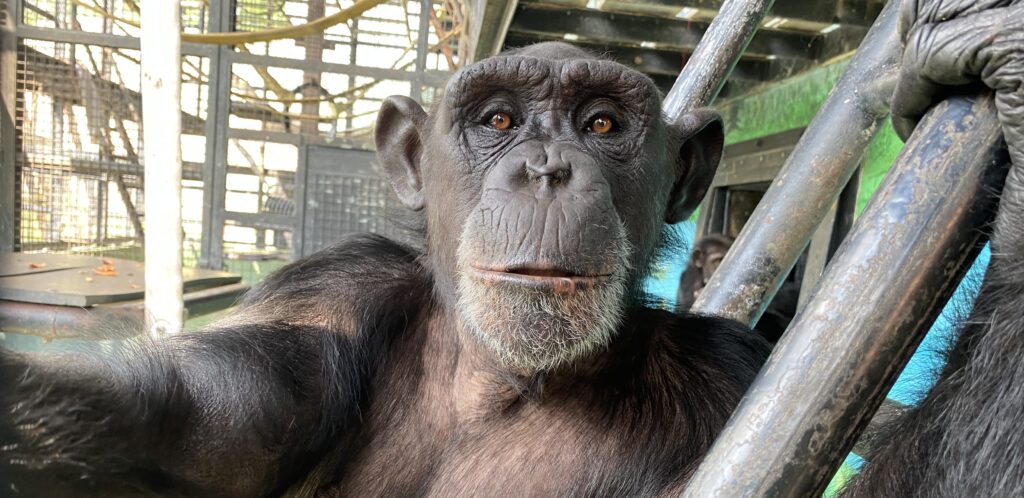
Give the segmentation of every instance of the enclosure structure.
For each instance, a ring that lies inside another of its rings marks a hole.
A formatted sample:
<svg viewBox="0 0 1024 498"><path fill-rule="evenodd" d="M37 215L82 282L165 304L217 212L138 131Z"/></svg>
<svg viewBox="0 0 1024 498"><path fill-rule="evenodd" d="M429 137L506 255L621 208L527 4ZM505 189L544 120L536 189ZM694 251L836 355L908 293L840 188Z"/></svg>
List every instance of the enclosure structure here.
<svg viewBox="0 0 1024 498"><path fill-rule="evenodd" d="M340 23L321 36L246 43L234 47L203 43L203 33L262 30L321 18L345 8L348 3L312 2L185 2L183 25L194 41L185 43L183 110L186 205L186 246L190 264L246 272L253 279L289 259L312 252L347 231L389 231L381 216L388 206L387 188L376 178L367 134L381 96L406 93L423 102L432 101L448 70L479 55L457 40L465 16L450 2L385 3L348 25ZM5 110L2 141L3 249L137 256L145 228L145 213L139 212L139 127L137 11L130 0L96 3L89 0L13 1L6 6L5 55L0 64ZM778 55L768 52L759 62L741 58L723 102L731 147L702 213L700 231L737 233L768 184L782 171L811 117L850 59L827 62L813 58L774 74ZM828 220L816 233L797 233L785 256L795 261L804 243L812 242L798 278L809 291L876 183L898 150L884 121L884 110L868 116L881 138L856 144L858 155L868 150L861 178L846 163L833 192L839 201L801 214ZM498 37L507 45L547 38L560 28L533 29L529 25L553 10L531 2L493 2L473 14L502 26ZM633 15L604 9L621 7L618 2L573 2L579 12L569 12L564 19L621 20ZM621 59L658 77L645 50L662 51L658 41L641 40L638 47L616 45L611 51ZM803 455L815 469L826 468L861 421L836 429L824 454ZM900 343L901 351L873 371L873 381L891 374L920 330L912 330ZM798 114L767 115L782 108L785 94L816 87L798 100ZM828 34L844 27L833 21L807 40L828 45ZM745 66L759 67L753 82L735 84ZM701 8L670 16L700 24ZM791 48L780 35L762 43L764 49ZM815 66L811 71L768 87L763 84ZM926 322L931 310L915 309L916 326ZM561 39L582 42L580 33L565 31ZM776 28L784 24L777 16L763 25ZM748 244L751 251L764 249L763 241ZM724 265L724 274L748 274ZM576 32L590 29L593 22L579 24ZM823 19L838 20L838 10ZM752 126L749 116L762 118Z"/></svg>
<svg viewBox="0 0 1024 498"><path fill-rule="evenodd" d="M582 0L534 1L384 1L352 20L330 26L321 34L228 45L212 44L206 33L260 33L300 25L339 13L355 2L339 0L235 0L228 2L182 1L183 65L184 252L186 265L241 273L250 284L287 261L313 251L348 231L388 231L384 221L389 191L374 174L369 130L382 97L402 93L429 104L452 69L500 50L545 40L565 40L599 52L649 74L666 93L717 13L723 2L598 2ZM3 130L0 232L0 250L51 252L141 258L145 216L142 209L138 26L138 0L6 0L4 41L11 49L0 64L7 119ZM774 5L722 88L722 98L735 103L855 48L882 4L878 1L817 2L812 10L793 0L783 0Z"/></svg>
<svg viewBox="0 0 1024 498"><path fill-rule="evenodd" d="M350 231L382 231L388 191L372 170L370 130L382 98L399 93L429 104L452 69L460 64L461 5L451 1L381 1L352 21L333 24L320 34L228 45L211 43L210 32L261 33L305 24L342 12L354 3L341 0L239 0L231 2L188 0L182 2L183 50L182 123L184 250L186 265L237 272L252 283L276 267ZM5 112L0 199L4 200L0 246L3 251L84 254L140 259L146 224L142 208L139 43L139 6L137 0L6 0L3 60L0 66Z"/></svg>

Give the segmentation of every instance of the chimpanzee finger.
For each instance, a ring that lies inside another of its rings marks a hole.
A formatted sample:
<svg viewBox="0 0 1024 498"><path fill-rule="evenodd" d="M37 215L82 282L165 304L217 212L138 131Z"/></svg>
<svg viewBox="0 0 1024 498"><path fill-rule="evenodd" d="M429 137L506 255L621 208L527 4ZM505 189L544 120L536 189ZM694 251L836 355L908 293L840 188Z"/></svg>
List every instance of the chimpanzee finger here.
<svg viewBox="0 0 1024 498"><path fill-rule="evenodd" d="M893 97L892 111L894 128L905 141L924 113L941 98L951 92L950 88L970 84L980 79L992 55L988 48L1004 27L1000 24L1010 13L1010 8L1000 8L965 17L939 23L917 24L908 35L898 82Z"/></svg>
<svg viewBox="0 0 1024 498"><path fill-rule="evenodd" d="M1024 2L1024 0L904 0L900 8L900 16L898 25L900 37L904 40L916 25L944 22L957 18L966 17L987 10L1009 6Z"/></svg>
<svg viewBox="0 0 1024 498"><path fill-rule="evenodd" d="M1001 195L999 207L991 240L993 251L1006 257L1016 258L1015 263L1019 264L1024 256L1024 201L1024 88L1019 88L1015 91L1005 91L996 94L996 105L1003 127L1004 136L1009 150L1012 164L1005 181Z"/></svg>

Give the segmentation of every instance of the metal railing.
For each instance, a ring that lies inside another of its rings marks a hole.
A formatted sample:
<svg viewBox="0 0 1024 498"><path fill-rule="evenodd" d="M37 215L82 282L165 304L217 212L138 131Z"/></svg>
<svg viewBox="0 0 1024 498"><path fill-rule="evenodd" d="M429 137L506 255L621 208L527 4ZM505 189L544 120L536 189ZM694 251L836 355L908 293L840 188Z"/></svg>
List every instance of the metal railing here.
<svg viewBox="0 0 1024 498"><path fill-rule="evenodd" d="M991 220L1007 162L991 97L948 99L926 116L822 277L809 301L793 322L684 492L687 497L724 496L818 496L881 402L885 392L939 312L985 237L980 228ZM729 317L754 324L860 162L862 154L889 111L888 103L901 49L895 24L900 1L890 0L837 85L766 194L694 308L695 312ZM730 67L772 2L729 0L715 22L720 30L736 30L728 37L712 28L697 50L703 54L699 63L687 65L666 101L665 112L672 119L695 107L709 104Z"/></svg>

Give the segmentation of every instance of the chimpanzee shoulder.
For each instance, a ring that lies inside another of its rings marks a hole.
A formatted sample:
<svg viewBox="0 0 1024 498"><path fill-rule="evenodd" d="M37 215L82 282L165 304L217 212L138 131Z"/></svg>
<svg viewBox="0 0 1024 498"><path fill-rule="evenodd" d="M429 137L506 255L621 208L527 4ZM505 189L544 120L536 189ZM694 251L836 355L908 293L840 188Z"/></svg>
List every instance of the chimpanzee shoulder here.
<svg viewBox="0 0 1024 498"><path fill-rule="evenodd" d="M728 413L753 380L770 353L771 347L762 335L738 322L720 317L684 313L680 314L646 307L636 307L628 314L621 336L612 344L616 351L614 366L606 371L615 372L616 379L628 378L645 386L645 390L676 396L708 396L709 392L723 395L724 405L708 404L720 412Z"/></svg>
<svg viewBox="0 0 1024 498"><path fill-rule="evenodd" d="M287 265L270 275L250 291L240 304L242 321L274 321L322 327L342 333L354 334L363 329L380 329L380 321L409 320L416 316L427 304L433 285L428 273L420 264L420 253L380 235L368 234L352 234L344 237L329 247Z"/></svg>
<svg viewBox="0 0 1024 498"><path fill-rule="evenodd" d="M673 313L661 310L645 310L643 327L651 331L642 354L645 366L639 375L644 383L657 391L693 404L687 410L690 417L703 418L712 427L725 421L757 374L769 355L771 347L760 334L735 321L712 316Z"/></svg>
<svg viewBox="0 0 1024 498"><path fill-rule="evenodd" d="M728 375L730 380L741 386L748 386L770 353L771 347L761 334L736 321L720 317L686 313L680 314L648 309L646 313L651 327L656 330L655 340L666 348L673 358L692 366L697 365L709 367Z"/></svg>
<svg viewBox="0 0 1024 498"><path fill-rule="evenodd" d="M689 341L705 341L701 348L709 361L713 361L716 366L723 371L735 374L735 380L745 386L749 385L770 353L771 346L760 333L736 321L715 316L683 314L675 325L675 330Z"/></svg>
<svg viewBox="0 0 1024 498"><path fill-rule="evenodd" d="M348 235L331 245L315 253L287 265L270 275L248 293L241 305L247 306L286 296L305 296L329 293L362 295L381 284L387 287L413 283L427 275L417 261L420 255L411 249L381 235L362 233Z"/></svg>

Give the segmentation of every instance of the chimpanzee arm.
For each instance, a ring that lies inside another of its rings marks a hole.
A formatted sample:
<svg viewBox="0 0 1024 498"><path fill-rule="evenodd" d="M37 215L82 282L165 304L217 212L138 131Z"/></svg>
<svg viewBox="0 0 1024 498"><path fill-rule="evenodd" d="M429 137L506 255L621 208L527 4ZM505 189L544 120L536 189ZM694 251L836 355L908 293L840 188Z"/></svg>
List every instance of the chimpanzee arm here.
<svg viewBox="0 0 1024 498"><path fill-rule="evenodd" d="M400 330L407 314L386 308L407 295L414 271L412 256L385 240L353 239L313 257L290 265L255 289L239 316L205 331L139 343L118 354L24 355L0 351L0 486L0 494L18 492L25 496L141 494L196 496L258 496L280 492L315 463L331 445L335 445L357 424L359 408L367 395L368 381L393 332Z"/></svg>

